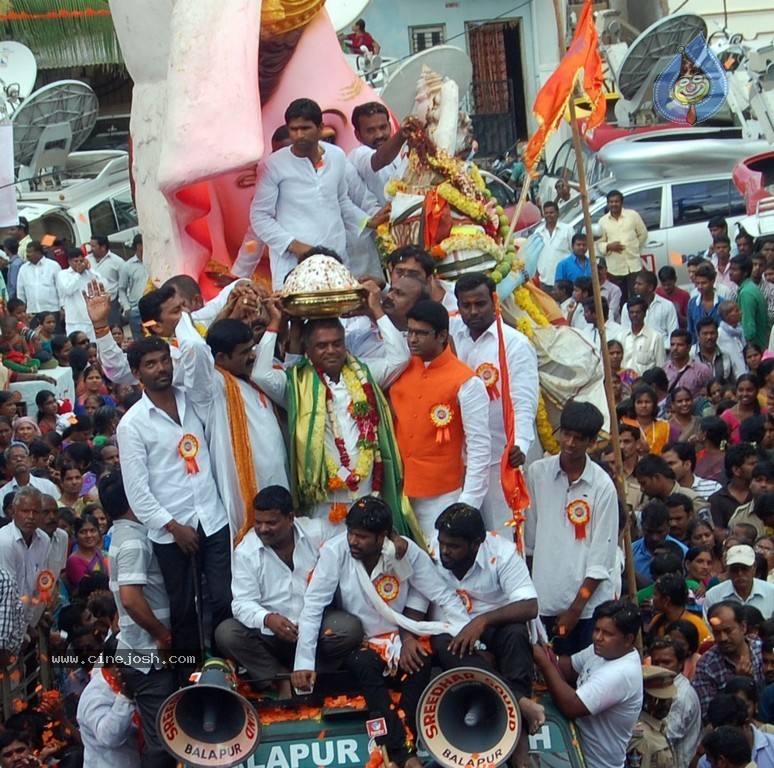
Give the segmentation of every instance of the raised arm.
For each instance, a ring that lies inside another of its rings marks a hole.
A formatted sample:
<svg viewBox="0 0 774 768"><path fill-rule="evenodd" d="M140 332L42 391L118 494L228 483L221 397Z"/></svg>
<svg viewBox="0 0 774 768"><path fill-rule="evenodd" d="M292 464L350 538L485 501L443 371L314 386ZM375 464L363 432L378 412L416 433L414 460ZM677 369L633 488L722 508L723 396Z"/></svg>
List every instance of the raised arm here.
<svg viewBox="0 0 774 768"><path fill-rule="evenodd" d="M269 318L269 324L257 348L257 353L251 376L252 381L271 397L278 404L285 407L287 398L287 376L285 372L274 367L274 352L278 334L281 324L285 322L280 303L279 298L271 298L266 300L265 304Z"/></svg>

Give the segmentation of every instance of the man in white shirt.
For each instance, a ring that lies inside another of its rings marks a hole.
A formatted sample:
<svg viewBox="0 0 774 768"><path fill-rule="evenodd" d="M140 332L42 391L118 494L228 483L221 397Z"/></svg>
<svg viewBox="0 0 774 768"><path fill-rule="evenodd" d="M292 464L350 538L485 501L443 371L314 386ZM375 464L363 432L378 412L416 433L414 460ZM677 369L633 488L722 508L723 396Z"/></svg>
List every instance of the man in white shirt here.
<svg viewBox="0 0 774 768"><path fill-rule="evenodd" d="M431 553L439 573L449 589L460 595L471 620L453 639L445 634L433 637L432 646L441 667L445 670L461 666L470 666L493 672L491 666L476 650L476 643L482 640L516 697L523 716L528 723L517 748L525 757L528 750L527 731L534 733L545 720L544 709L531 700L534 671L527 623L538 616L537 594L524 561L519 555L514 542L486 530L482 516L474 507L462 503L452 505L442 512L435 524L437 535L431 546Z"/></svg>
<svg viewBox="0 0 774 768"><path fill-rule="evenodd" d="M381 102L370 102L356 106L352 114L352 124L357 139L362 144L350 152L348 159L380 205L384 206L388 201L385 190L386 185L391 179L400 175L401 162L400 157L401 148L405 142L407 122L393 135L387 108Z"/></svg>
<svg viewBox="0 0 774 768"><path fill-rule="evenodd" d="M58 579L64 570L69 551L69 539L67 533L58 526L58 503L56 498L47 494L41 494L41 515L38 521L38 527L51 538L51 546L46 568L52 571L54 577Z"/></svg>
<svg viewBox="0 0 774 768"><path fill-rule="evenodd" d="M623 207L624 195L618 190L611 190L607 195L608 213L601 217L599 225L602 230L602 237L596 242L597 252L606 257L610 277L622 291L622 297L625 301L632 292L636 292L633 286L634 275L642 270L641 253L647 239L647 230L641 217L636 211Z"/></svg>
<svg viewBox="0 0 774 768"><path fill-rule="evenodd" d="M175 768L177 762L166 750L155 726L157 713L164 701L179 688L178 671L159 662L171 646L169 601L159 565L146 527L142 525L129 507L121 471L114 471L101 479L98 486L99 499L112 523L110 548L108 553L110 585L118 613L119 629L116 656L119 660L127 652L156 653L159 660L152 664L130 659L122 667L122 677L135 701L141 718L144 738L143 765L155 768Z"/></svg>
<svg viewBox="0 0 774 768"><path fill-rule="evenodd" d="M147 527L161 568L171 607L172 648L179 651L190 650L198 634L197 610L194 580L206 574L210 596L213 627L230 616L230 539L228 517L213 477L210 452L206 437L206 424L211 416L215 394L213 390L200 390L190 385L199 378L197 367L212 364L203 355L199 355L184 341L179 342L185 389L173 386L173 368L168 344L160 338L152 337L134 342L127 356L131 371L144 387L143 397L125 415L119 424L117 435L127 497L134 513Z"/></svg>
<svg viewBox="0 0 774 768"><path fill-rule="evenodd" d="M272 154L263 161L250 211L250 222L258 238L269 246L273 287L277 289L281 287L288 273L297 265L299 259L317 244L336 251L346 263L346 230L361 234L366 227L376 228L380 222L356 207L348 195L346 177L346 156L337 146L319 142L322 134L322 112L318 104L309 99L298 99L290 103L284 117L293 144Z"/></svg>
<svg viewBox="0 0 774 768"><path fill-rule="evenodd" d="M636 295L643 296L647 303L647 313L645 319L645 325L658 332L665 341L665 349L669 349L669 341L672 332L678 329L678 321L676 309L673 303L655 293L657 278L655 274L643 269L634 279L634 291ZM628 315L624 314L621 324L628 329L632 327Z"/></svg>
<svg viewBox="0 0 774 768"><path fill-rule="evenodd" d="M708 613L713 605L725 601L732 601L757 608L765 618L774 616L774 584L754 577L756 557L753 547L745 544L730 546L725 555L725 560L729 578L713 587L706 592L703 608L704 621L709 625Z"/></svg>
<svg viewBox="0 0 774 768"><path fill-rule="evenodd" d="M659 332L645 324L648 310L647 300L643 297L635 295L628 300L626 314L629 320L629 328L620 339L624 352L622 362L622 368L630 368L640 373L654 367L659 367L663 365L665 358L665 350L664 339Z"/></svg>
<svg viewBox="0 0 774 768"><path fill-rule="evenodd" d="M33 241L28 245L27 260L19 271L17 285L17 297L27 305L27 312L32 315L44 312L54 313L59 317L62 305L57 287L57 278L62 269L57 262L44 256L43 248L39 241Z"/></svg>
<svg viewBox="0 0 774 768"><path fill-rule="evenodd" d="M514 516L504 497L502 489L500 464L506 445L501 384L502 375L499 354L499 332L495 314L494 297L495 285L484 273L469 273L458 279L455 289L460 315L451 319L450 330L457 356L471 368L483 381L489 395L489 430L491 437L491 452L489 464L489 484L486 497L480 507L487 529L497 531L512 538L512 529L505 525ZM515 418L515 444L509 453L510 466L517 467L522 466L535 441L535 421L537 410L539 389L537 356L530 341L517 330L503 323L502 329L509 380L511 403Z"/></svg>
<svg viewBox="0 0 774 768"><path fill-rule="evenodd" d="M10 493L16 492L19 488L30 485L42 493L50 495L58 500L61 495L56 485L49 480L31 475L30 468L29 449L23 443L15 442L4 451L7 469L13 474L13 478L0 489L0 502Z"/></svg>
<svg viewBox="0 0 774 768"><path fill-rule="evenodd" d="M232 610L235 617L224 622L215 630L218 647L245 668L252 685L264 689L282 673L292 669L298 634L298 623L307 586L317 563L321 548L331 532L320 521L294 517L292 497L286 488L274 485L261 488L253 501L254 521L234 550L232 584ZM318 640L320 645L317 663L323 662L327 671L335 670L347 654L361 643L363 636L362 624L357 618L342 611L328 610L323 618ZM289 679L276 680L280 698L289 698L291 694Z"/></svg>
<svg viewBox="0 0 774 768"><path fill-rule="evenodd" d="M559 261L567 257L571 250L571 242L573 230L569 224L558 221L559 213L559 208L556 202L550 201L543 204L543 213L544 219L534 231L533 236L539 238L543 241L543 248L538 258L537 268L539 275L541 288L548 293L552 291L555 280L556 269Z"/></svg>
<svg viewBox="0 0 774 768"><path fill-rule="evenodd" d="M533 646L535 662L543 676L554 704L567 719L574 719L580 732L586 764L595 768L622 768L625 764L627 746L640 713L643 700L643 679L640 658L634 644L642 623L638 608L629 601L608 600L598 605L594 612L594 644L571 656L561 655L557 660L544 645Z"/></svg>
<svg viewBox="0 0 774 768"><path fill-rule="evenodd" d="M408 367L392 385L389 393L398 444L404 468L403 489L410 501L426 540L434 538L436 518L445 508L458 501L476 507L481 505L488 490L491 441L487 426L489 415L489 399L484 383L474 371L455 356L449 343L449 317L444 307L438 302L427 300L416 303L408 315L407 336L411 357ZM445 467L443 472L435 471L439 464Z"/></svg>
<svg viewBox="0 0 774 768"><path fill-rule="evenodd" d="M390 283L402 277L410 277L421 280L426 283L426 288L430 298L443 304L451 316L457 315L458 307L454 291L454 284L440 279L434 275L435 261L426 250L416 245L408 245L397 249L391 253L386 265Z"/></svg>
<svg viewBox="0 0 774 768"><path fill-rule="evenodd" d="M736 301L724 300L718 306L718 312L721 319L718 329L717 345L721 352L730 362L732 376L736 378L747 370L743 350L746 343L744 336L744 331L741 325L741 311ZM770 336L769 351L774 351Z"/></svg>
<svg viewBox="0 0 774 768"><path fill-rule="evenodd" d="M227 318L217 321L209 328L205 342L189 322L178 324L177 335L179 340L186 340L210 360L210 365L198 368L203 377L192 385L198 389L210 389L216 392L208 437L212 450L213 467L222 497L228 511L233 537L239 533L245 523L245 511L251 508L255 494L261 489L271 486L289 488L286 446L272 400L250 379L256 359L255 340L251 328L240 320Z"/></svg>
<svg viewBox="0 0 774 768"><path fill-rule="evenodd" d="M122 675L121 668L110 665L92 669L91 679L81 694L78 702L77 719L83 747L84 764L92 768L140 768L141 764L134 698Z"/></svg>
<svg viewBox="0 0 774 768"><path fill-rule="evenodd" d="M139 313L138 304L148 287L149 273L142 260L143 256L143 246L142 233L134 236L133 243L134 255L125 262L123 274L124 280L124 289L127 299L129 314L129 322L133 339L142 338L142 325Z"/></svg>
<svg viewBox="0 0 774 768"><path fill-rule="evenodd" d="M560 423L561 454L534 462L527 470L527 485L532 505L526 513L525 550L540 604L541 617L550 637L556 637L557 652L572 654L586 647L590 642L594 627L592 616L595 607L614 596L610 576L615 566L618 523L618 504L614 485L606 472L587 457L586 452L595 442L603 423L603 416L594 405L571 400L562 411Z"/></svg>
<svg viewBox="0 0 774 768"><path fill-rule="evenodd" d="M125 290L126 282L124 274L125 263L123 259L111 251L108 238L104 235L92 234L90 245L92 257L90 261L90 268L98 276L100 281L111 298L111 310L109 320L111 326L121 323L122 314L129 309L129 304Z"/></svg>
<svg viewBox="0 0 774 768"><path fill-rule="evenodd" d="M385 717L388 735L375 739L379 745L384 744L391 760L404 768L422 768L412 746L407 746L406 730L410 731L416 744L416 709L419 697L430 680L432 656L419 640L420 636L449 633L456 634L467 622L467 615L459 597L444 584L427 553L410 541L404 559L396 560L388 537L393 527L393 513L382 500L369 496L357 500L346 515L347 532L332 539L323 546L305 597L298 624L298 638L291 683L299 691L310 691L316 679L315 657L324 609L330 604L338 590L341 608L361 619L366 643L348 654L343 667L352 674L374 717ZM384 675L399 668L402 673L393 679L399 680L400 702L393 707ZM435 602L445 621L423 621L430 601ZM399 719L396 709L404 710L403 720Z"/></svg>
<svg viewBox="0 0 774 768"><path fill-rule="evenodd" d="M12 522L0 530L0 567L5 569L15 576L20 597L24 606L27 624L31 624L40 617L40 612L36 608L41 598L38 577L47 567L51 543L50 539L38 526L38 521L41 515L41 493L35 487L25 486L16 491L11 508Z"/></svg>
<svg viewBox="0 0 774 768"><path fill-rule="evenodd" d="M83 293L87 290L89 282L95 279L96 275L90 270L88 261L80 249L70 248L67 253L69 268L59 271L56 277L59 295L65 315L65 328L68 335L77 331L84 332L92 343L95 339L94 328L89 317Z"/></svg>
<svg viewBox="0 0 774 768"><path fill-rule="evenodd" d="M342 510L356 497L376 491L391 497L395 487L388 472L369 460L368 454L374 450L365 422L354 419L354 398L361 400L365 380L375 393L374 402L362 404L384 447L393 439L391 419L383 404L381 389L389 386L408 365L410 354L405 339L386 316L381 304L378 286L372 282L368 284L368 306L384 341L384 355L380 358L371 360L367 367L347 354L344 329L337 319L307 321L303 330L306 358L286 371L274 368L274 350L281 323L286 322L277 299L266 301L270 324L258 345L258 354L252 377L254 382L280 406L289 408L289 426L291 446L290 465L291 481L297 483L301 503L313 517L321 518L341 530L343 522ZM396 521L399 532L407 530Z"/></svg>

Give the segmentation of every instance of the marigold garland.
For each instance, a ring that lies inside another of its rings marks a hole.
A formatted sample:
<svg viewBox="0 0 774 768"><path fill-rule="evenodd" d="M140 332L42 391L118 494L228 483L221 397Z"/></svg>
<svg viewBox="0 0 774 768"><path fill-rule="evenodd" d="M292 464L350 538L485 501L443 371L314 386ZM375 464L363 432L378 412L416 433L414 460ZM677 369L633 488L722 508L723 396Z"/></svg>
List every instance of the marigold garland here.
<svg viewBox="0 0 774 768"><path fill-rule="evenodd" d="M534 301L528 291L524 286L519 286L513 293L514 299L518 307L528 314L531 319L536 325L544 327L550 325L549 321L540 310L538 306Z"/></svg>
<svg viewBox="0 0 774 768"><path fill-rule="evenodd" d="M479 250L486 254L491 254L497 258L502 258L503 254L503 249L492 238L485 234L481 233L474 234L453 234L441 242L440 249L444 255L454 252L464 250Z"/></svg>
<svg viewBox="0 0 774 768"><path fill-rule="evenodd" d="M326 389L326 410L339 456L339 464L326 452L324 457L327 476L326 486L330 492L348 490L353 498L358 494L362 480L371 476L372 493L377 494L381 489L383 474L383 464L378 443L379 416L375 394L371 385L357 360L349 356L340 375L350 397L348 412L358 427L358 459L355 467L351 468L351 462L332 401L332 395L322 373L317 372ZM346 518L347 510L345 503L337 502L331 505L329 520L336 525ZM346 478L342 477L341 469L345 470Z"/></svg>
<svg viewBox="0 0 774 768"><path fill-rule="evenodd" d="M398 248L398 244L393 237L391 232L389 223L383 223L377 227L376 232L375 239L378 251L383 257L387 258Z"/></svg>
<svg viewBox="0 0 774 768"><path fill-rule="evenodd" d="M538 394L538 404L536 416L536 422L540 443L544 450L554 455L560 453L560 447L549 419L542 388L540 388ZM529 319L525 317L519 317L516 322L516 328L521 332L533 343L533 329Z"/></svg>
<svg viewBox="0 0 774 768"><path fill-rule="evenodd" d="M468 197L459 190L450 182L446 181L439 185L436 189L437 194L447 201L452 207L465 214L475 221L484 225L488 225L492 226L492 218L484 204L476 199L472 199Z"/></svg>

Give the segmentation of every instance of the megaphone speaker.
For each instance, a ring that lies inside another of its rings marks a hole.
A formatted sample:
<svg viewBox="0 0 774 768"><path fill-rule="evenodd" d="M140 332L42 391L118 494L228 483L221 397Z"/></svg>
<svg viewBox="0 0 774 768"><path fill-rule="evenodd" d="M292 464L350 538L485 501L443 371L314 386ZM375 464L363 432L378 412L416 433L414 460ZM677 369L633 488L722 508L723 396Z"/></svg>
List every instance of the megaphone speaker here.
<svg viewBox="0 0 774 768"><path fill-rule="evenodd" d="M209 659L203 666L195 685L179 690L166 699L158 712L156 726L162 742L169 753L183 763L194 768L230 768L245 762L257 749L260 739L260 726L257 714L252 705L236 691L236 680L231 666L224 659Z"/></svg>
<svg viewBox="0 0 774 768"><path fill-rule="evenodd" d="M521 733L521 715L515 698L507 684L496 675L472 667L460 667L444 673L431 682L422 694L417 711L417 725L418 735L435 761L446 768L458 768L462 766L499 766L506 762L515 748Z"/></svg>

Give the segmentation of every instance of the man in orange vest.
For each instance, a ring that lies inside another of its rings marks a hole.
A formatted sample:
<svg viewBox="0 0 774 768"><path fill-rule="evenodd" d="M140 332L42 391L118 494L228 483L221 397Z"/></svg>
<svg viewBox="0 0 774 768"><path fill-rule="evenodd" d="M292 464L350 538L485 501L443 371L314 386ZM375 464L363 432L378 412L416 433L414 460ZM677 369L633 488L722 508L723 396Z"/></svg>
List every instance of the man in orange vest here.
<svg viewBox="0 0 774 768"><path fill-rule="evenodd" d="M391 387L390 397L394 413L397 442L404 465L404 493L408 496L427 541L434 537L434 524L439 514L451 504L459 502L479 508L488 490L491 445L488 416L489 400L484 384L474 371L455 357L449 345L449 315L442 304L428 299L415 303L408 315L407 338L412 357L408 367Z"/></svg>

